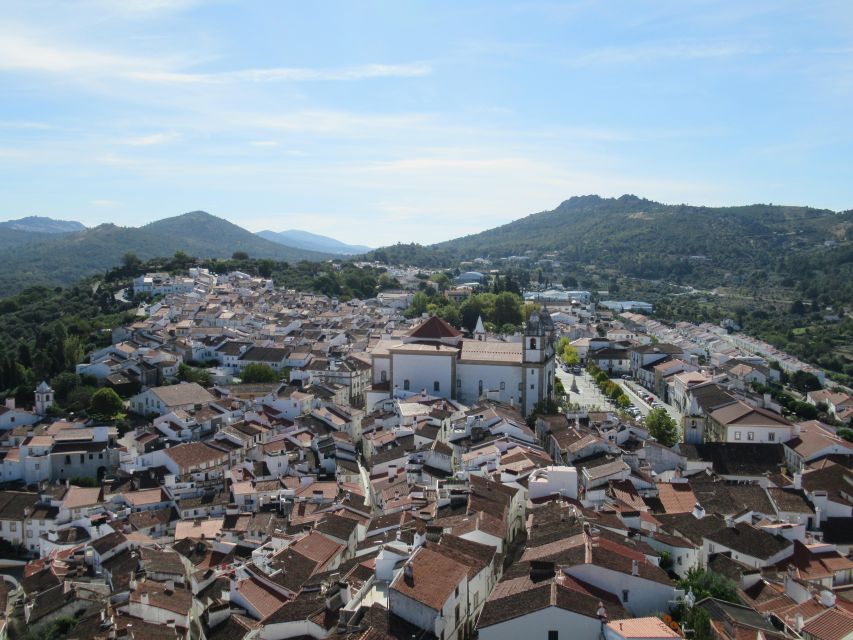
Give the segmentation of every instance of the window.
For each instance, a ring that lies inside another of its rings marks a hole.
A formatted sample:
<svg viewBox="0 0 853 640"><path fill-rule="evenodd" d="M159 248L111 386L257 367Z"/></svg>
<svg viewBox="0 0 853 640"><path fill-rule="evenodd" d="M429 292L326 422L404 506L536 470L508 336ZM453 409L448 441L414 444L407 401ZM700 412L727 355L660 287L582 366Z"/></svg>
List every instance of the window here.
<svg viewBox="0 0 853 640"><path fill-rule="evenodd" d="M457 599L459 596L459 589L458 584L455 589L455 593L454 594ZM458 613L457 616L458 618Z"/></svg>
<svg viewBox="0 0 853 640"><path fill-rule="evenodd" d="M530 387L531 390L534 390L534 384L531 384Z"/></svg>
<svg viewBox="0 0 853 640"><path fill-rule="evenodd" d="M94 455L90 453L89 456L89 460L93 460L94 459Z"/></svg>
<svg viewBox="0 0 853 640"><path fill-rule="evenodd" d="M740 431L736 431L734 434L735 441L736 440L741 440L741 433Z"/></svg>
<svg viewBox="0 0 853 640"><path fill-rule="evenodd" d="M679 555L677 558L677 561L676 561L678 565L682 565L682 560L683 560L682 556Z"/></svg>
<svg viewBox="0 0 853 640"><path fill-rule="evenodd" d="M404 390L408 391L410 388L410 380L406 379L404 381Z"/></svg>
<svg viewBox="0 0 853 640"><path fill-rule="evenodd" d="M435 380L433 386L434 392L439 392L440 390L440 382Z"/></svg>
<svg viewBox="0 0 853 640"><path fill-rule="evenodd" d="M556 630L549 630L548 633L548 640L559 640L559 632Z"/></svg>
<svg viewBox="0 0 853 640"><path fill-rule="evenodd" d="M459 388L461 388L462 381L461 378L457 378L456 383L457 390Z"/></svg>
<svg viewBox="0 0 853 640"><path fill-rule="evenodd" d="M17 528L17 524L15 521L11 521L10 524L10 530L11 532L15 532Z"/></svg>
<svg viewBox="0 0 853 640"><path fill-rule="evenodd" d="M98 459L103 459L103 453L99 453L98 455Z"/></svg>
<svg viewBox="0 0 853 640"><path fill-rule="evenodd" d="M629 590L623 590L622 592L622 596L623 602L626 602L627 604L629 597Z"/></svg>
<svg viewBox="0 0 853 640"><path fill-rule="evenodd" d="M387 372L383 370L380 375L381 379L382 384L383 383L387 381Z"/></svg>
<svg viewBox="0 0 853 640"><path fill-rule="evenodd" d="M770 442L774 442L775 440L775 432L772 432L772 431L768 433L768 441Z"/></svg>
<svg viewBox="0 0 853 640"><path fill-rule="evenodd" d="M530 339L530 344L529 348L531 349L535 349L537 348L536 343L537 345L535 337Z"/></svg>
<svg viewBox="0 0 853 640"><path fill-rule="evenodd" d="M40 469L40 465L39 463L35 463L35 470L39 470Z"/></svg>
<svg viewBox="0 0 853 640"><path fill-rule="evenodd" d="M71 464L71 460L70 455L66 455L65 458L65 464Z"/></svg>
<svg viewBox="0 0 853 640"><path fill-rule="evenodd" d="M484 381L480 380L478 382L478 395L482 395L483 391L483 382Z"/></svg>
<svg viewBox="0 0 853 640"><path fill-rule="evenodd" d="M454 617L454 621L458 623L460 619L460 605L456 603L454 612L455 616Z"/></svg>
<svg viewBox="0 0 853 640"><path fill-rule="evenodd" d="M750 431L747 434L749 442L754 440L754 432Z"/></svg>
<svg viewBox="0 0 853 640"><path fill-rule="evenodd" d="M503 391L504 391L506 387L506 383L503 381L501 381L500 386L500 390Z"/></svg>

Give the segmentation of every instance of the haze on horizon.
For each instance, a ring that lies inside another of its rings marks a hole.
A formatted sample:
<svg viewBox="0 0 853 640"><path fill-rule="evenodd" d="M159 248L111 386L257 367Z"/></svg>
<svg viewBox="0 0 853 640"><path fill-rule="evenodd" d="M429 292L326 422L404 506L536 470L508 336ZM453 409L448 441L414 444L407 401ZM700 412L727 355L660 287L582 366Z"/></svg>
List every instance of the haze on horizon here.
<svg viewBox="0 0 853 640"><path fill-rule="evenodd" d="M77 3L39 0L0 5L0 189L3 193L2 220L30 215L132 226L201 209L255 231L297 228L371 246L413 241L428 243L472 233L554 206L573 195L627 193L671 203L722 205L768 202L842 209L852 208L853 6L848 2L661 2L639 8L634 2L475 2L462 4L345 2L324 10L309 3L166 0L83 0Z"/></svg>

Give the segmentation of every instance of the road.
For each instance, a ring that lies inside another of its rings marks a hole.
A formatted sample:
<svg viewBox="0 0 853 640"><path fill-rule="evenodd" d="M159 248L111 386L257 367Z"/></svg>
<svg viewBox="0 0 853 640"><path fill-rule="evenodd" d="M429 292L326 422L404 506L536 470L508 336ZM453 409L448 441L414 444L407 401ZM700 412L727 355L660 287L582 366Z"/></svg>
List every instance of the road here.
<svg viewBox="0 0 853 640"><path fill-rule="evenodd" d="M622 379L614 379L619 386L622 387L631 401L640 411L645 416L651 411L652 407L640 395L646 396L650 395L665 408L667 412L676 422L680 424L681 417L675 409L666 403L659 397L645 389L635 382Z"/></svg>

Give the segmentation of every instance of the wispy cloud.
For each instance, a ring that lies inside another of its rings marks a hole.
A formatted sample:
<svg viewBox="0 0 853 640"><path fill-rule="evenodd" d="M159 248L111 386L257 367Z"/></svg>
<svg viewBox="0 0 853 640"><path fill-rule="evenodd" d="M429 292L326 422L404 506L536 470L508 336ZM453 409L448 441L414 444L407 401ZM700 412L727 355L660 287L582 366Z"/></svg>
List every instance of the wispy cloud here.
<svg viewBox="0 0 853 640"><path fill-rule="evenodd" d="M379 78L413 78L431 75L432 67L425 63L407 63L397 64L375 63L335 67L286 67L252 68L208 73L191 71L197 60L184 56L133 56L58 42L53 39L32 34L23 29L6 27L0 31L0 70L39 72L66 74L74 72L159 84L180 85L203 85L237 83L266 83L355 81Z"/></svg>
<svg viewBox="0 0 853 640"><path fill-rule="evenodd" d="M121 144L132 146L151 146L165 144L176 140L180 138L180 134L173 132L160 132L151 134L138 136L122 139L118 141Z"/></svg>
<svg viewBox="0 0 853 640"><path fill-rule="evenodd" d="M657 62L665 60L687 60L728 58L765 53L765 49L756 45L745 45L737 43L699 43L663 42L621 47L606 47L582 53L567 59L566 63L572 66L583 67L601 65L615 65Z"/></svg>
<svg viewBox="0 0 853 640"><path fill-rule="evenodd" d="M376 78L406 78L426 76L432 73L431 65L420 64L371 64L333 68L310 68L288 67L260 68L214 73L197 73L146 71L132 71L127 74L130 78L143 81L168 84L215 84L244 82L257 83L329 81L353 81Z"/></svg>

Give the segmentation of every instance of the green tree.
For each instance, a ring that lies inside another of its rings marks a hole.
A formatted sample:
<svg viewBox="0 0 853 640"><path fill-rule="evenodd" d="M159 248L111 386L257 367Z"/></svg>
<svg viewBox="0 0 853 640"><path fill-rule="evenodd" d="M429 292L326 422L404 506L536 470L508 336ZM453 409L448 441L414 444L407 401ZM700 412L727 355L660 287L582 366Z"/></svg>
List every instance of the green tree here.
<svg viewBox="0 0 853 640"><path fill-rule="evenodd" d="M131 272L135 271L140 267L142 263L139 257L135 253L131 252L128 252L123 255L122 260L122 265L126 271Z"/></svg>
<svg viewBox="0 0 853 640"><path fill-rule="evenodd" d="M80 386L69 392L66 403L66 410L74 412L85 410L90 404L92 398L97 389L96 387L85 385L87 386Z"/></svg>
<svg viewBox="0 0 853 640"><path fill-rule="evenodd" d="M791 305L790 310L790 314L801 315L805 314L805 306L801 300L795 300Z"/></svg>
<svg viewBox="0 0 853 640"><path fill-rule="evenodd" d="M521 324L523 318L523 314L521 304L521 298L515 294L508 292L502 292L495 297L494 314L491 321L500 326L507 325L507 324L517 326Z"/></svg>
<svg viewBox="0 0 853 640"><path fill-rule="evenodd" d="M679 588L685 591L692 590L697 602L707 597L711 597L738 604L740 600L737 585L731 580L720 574L703 569L694 568L689 570L687 576L678 583Z"/></svg>
<svg viewBox="0 0 853 640"><path fill-rule="evenodd" d="M561 353L561 358L567 365L572 366L577 366L580 362L580 358L578 354L577 349L570 344L566 344L563 349Z"/></svg>
<svg viewBox="0 0 853 640"><path fill-rule="evenodd" d="M684 615L682 628L693 630L692 640L713 640L715 637L710 622L710 617L707 611L702 607L694 607Z"/></svg>
<svg viewBox="0 0 853 640"><path fill-rule="evenodd" d="M822 387L820 381L816 375L810 372L799 370L791 374L789 381L790 386L799 391L804 393L821 389Z"/></svg>
<svg viewBox="0 0 853 640"><path fill-rule="evenodd" d="M68 398L69 394L80 386L80 377L76 374L69 372L62 372L52 378L50 383L55 392L58 401L63 402Z"/></svg>
<svg viewBox="0 0 853 640"><path fill-rule="evenodd" d="M269 383L278 381L279 377L273 369L267 365L259 363L251 363L244 368L240 377L243 383Z"/></svg>
<svg viewBox="0 0 853 640"><path fill-rule="evenodd" d="M675 420L669 415L665 409L664 408L654 409L647 415L645 424L651 436L655 438L661 444L668 447L672 446L679 441L679 431Z"/></svg>
<svg viewBox="0 0 853 640"><path fill-rule="evenodd" d="M412 303L407 310L407 314L411 317L417 317L427 312L427 308L430 302L429 296L422 292L416 292L413 297Z"/></svg>
<svg viewBox="0 0 853 640"><path fill-rule="evenodd" d="M247 252L243 251L235 251L232 255L232 260L243 261L248 260L249 256Z"/></svg>
<svg viewBox="0 0 853 640"><path fill-rule="evenodd" d="M104 420L110 420L118 416L123 411L124 407L123 401L113 389L108 387L104 387L96 391L92 396L89 405L89 413L94 417Z"/></svg>

